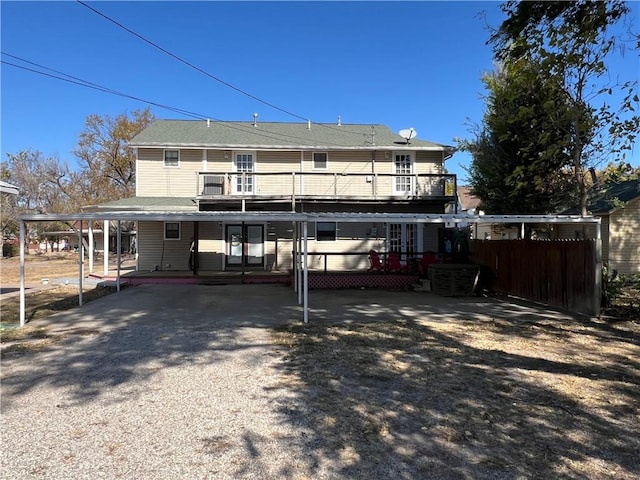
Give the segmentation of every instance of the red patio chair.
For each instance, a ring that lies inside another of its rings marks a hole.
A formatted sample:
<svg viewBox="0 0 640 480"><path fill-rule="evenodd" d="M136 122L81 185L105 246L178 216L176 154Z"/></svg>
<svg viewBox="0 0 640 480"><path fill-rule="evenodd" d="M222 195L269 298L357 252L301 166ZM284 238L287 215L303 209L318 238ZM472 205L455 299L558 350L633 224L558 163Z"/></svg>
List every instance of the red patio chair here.
<svg viewBox="0 0 640 480"><path fill-rule="evenodd" d="M387 271L399 273L408 271L408 266L401 263L400 258L398 254L394 252L389 252L387 261L388 265Z"/></svg>
<svg viewBox="0 0 640 480"><path fill-rule="evenodd" d="M379 256L378 252L373 249L369 251L369 255L368 257L370 262L370 266L368 270L369 272L374 271L385 271L385 267Z"/></svg>
<svg viewBox="0 0 640 480"><path fill-rule="evenodd" d="M438 262L436 255L432 252L425 252L422 257L421 262L419 266L420 274L426 276L428 273L428 269L429 265L434 264Z"/></svg>

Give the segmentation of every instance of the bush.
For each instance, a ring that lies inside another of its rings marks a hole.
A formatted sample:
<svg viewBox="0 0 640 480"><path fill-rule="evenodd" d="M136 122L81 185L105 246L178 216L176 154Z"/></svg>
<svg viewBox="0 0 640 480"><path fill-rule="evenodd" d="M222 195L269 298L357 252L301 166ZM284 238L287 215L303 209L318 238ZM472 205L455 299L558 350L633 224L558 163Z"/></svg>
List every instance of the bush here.
<svg viewBox="0 0 640 480"><path fill-rule="evenodd" d="M13 257L15 254L16 249L16 245L9 243L3 243L2 252L2 256L5 257Z"/></svg>

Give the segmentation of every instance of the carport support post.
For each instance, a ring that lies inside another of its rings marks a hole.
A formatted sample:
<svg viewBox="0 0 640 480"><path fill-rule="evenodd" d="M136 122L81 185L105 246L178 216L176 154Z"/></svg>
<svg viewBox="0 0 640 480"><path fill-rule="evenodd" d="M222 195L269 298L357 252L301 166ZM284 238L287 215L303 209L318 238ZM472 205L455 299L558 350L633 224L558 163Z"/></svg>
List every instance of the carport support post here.
<svg viewBox="0 0 640 480"><path fill-rule="evenodd" d="M303 259L304 251L303 253L302 230L302 222L299 222L297 230L298 230L297 238L298 246L298 263L297 261L298 269L298 303L301 304L303 303Z"/></svg>
<svg viewBox="0 0 640 480"><path fill-rule="evenodd" d="M303 224L303 274L304 278L303 283L304 296L303 311L303 320L305 324L308 323L308 221L304 221Z"/></svg>
<svg viewBox="0 0 640 480"><path fill-rule="evenodd" d="M83 306L83 286L84 264L84 251L83 236L83 232L82 219L79 223L78 237L79 241L78 244L78 248L79 260L78 258L79 266L79 275L78 296L79 306Z"/></svg>
<svg viewBox="0 0 640 480"><path fill-rule="evenodd" d="M120 290L120 280L121 258L121 222L122 221L118 220L117 225L117 266L116 287L116 291L119 292Z"/></svg>
<svg viewBox="0 0 640 480"><path fill-rule="evenodd" d="M594 253L595 269L594 296L593 294L594 303L593 308L595 316L599 317L601 308L602 286L602 250L601 227L601 220L599 217L596 226L596 236Z"/></svg>
<svg viewBox="0 0 640 480"><path fill-rule="evenodd" d="M25 323L26 316L25 311L26 310L25 303L25 241L26 231L25 222L22 220L20 220L19 228L20 240L20 327L24 327Z"/></svg>
<svg viewBox="0 0 640 480"><path fill-rule="evenodd" d="M110 234L109 227L110 223L109 220L104 220L103 225L103 272L104 276L108 276L108 266L109 244L109 232Z"/></svg>
<svg viewBox="0 0 640 480"><path fill-rule="evenodd" d="M293 284L294 292L298 292L297 277L298 279L297 264L297 251L296 247L297 243L296 238L296 228L297 222L293 221L292 224L292 251L293 259L292 257L293 277Z"/></svg>
<svg viewBox="0 0 640 480"><path fill-rule="evenodd" d="M89 220L88 231L88 237L89 259L89 274L93 273L94 265L94 239L93 224L93 220Z"/></svg>

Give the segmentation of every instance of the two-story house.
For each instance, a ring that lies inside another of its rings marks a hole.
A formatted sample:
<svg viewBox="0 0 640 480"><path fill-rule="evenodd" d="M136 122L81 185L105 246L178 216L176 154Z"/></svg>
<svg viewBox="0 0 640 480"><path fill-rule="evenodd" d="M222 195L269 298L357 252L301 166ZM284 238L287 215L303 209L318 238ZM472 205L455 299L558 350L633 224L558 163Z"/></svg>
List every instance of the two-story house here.
<svg viewBox="0 0 640 480"><path fill-rule="evenodd" d="M286 221L272 222L266 212L403 213L443 214L447 205L455 202L456 175L445 174L445 161L453 155L454 147L398 135L383 125L293 123L262 123L255 116L253 122L227 122L176 120L157 120L129 142L137 156L136 197L103 204L101 208L112 210L162 212L237 212L241 215L232 221L189 222L179 221L137 221L138 270L214 271L244 269L285 270L292 268L293 224ZM406 258L437 249L442 225L430 224L375 222L342 223L332 221L310 224L309 267L336 270L367 269L367 252L372 249L382 252L398 251ZM265 221L256 221L256 212L265 212ZM243 212L250 221L242 221ZM194 242L197 258L193 258Z"/></svg>

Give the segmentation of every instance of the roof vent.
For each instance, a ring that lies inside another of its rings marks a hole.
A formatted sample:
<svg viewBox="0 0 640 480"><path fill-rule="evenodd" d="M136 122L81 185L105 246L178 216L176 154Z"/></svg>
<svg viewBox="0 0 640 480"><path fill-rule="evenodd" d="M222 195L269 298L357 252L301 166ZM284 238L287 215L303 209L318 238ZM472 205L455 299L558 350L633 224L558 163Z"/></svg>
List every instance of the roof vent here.
<svg viewBox="0 0 640 480"><path fill-rule="evenodd" d="M207 127L210 127L210 119L207 119Z"/></svg>
<svg viewBox="0 0 640 480"><path fill-rule="evenodd" d="M308 130L311 130L311 122L312 121L308 120Z"/></svg>
<svg viewBox="0 0 640 480"><path fill-rule="evenodd" d="M253 116L253 126L256 127L257 127L257 125L258 113L254 113Z"/></svg>
<svg viewBox="0 0 640 480"><path fill-rule="evenodd" d="M338 116L338 118L337 125L339 126L343 125L341 123L341 116Z"/></svg>

